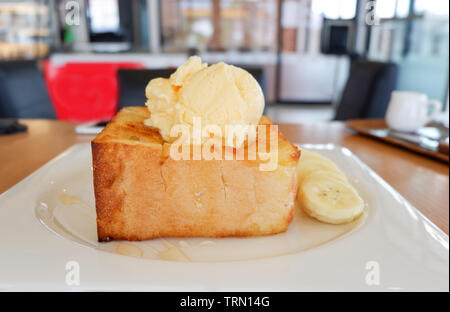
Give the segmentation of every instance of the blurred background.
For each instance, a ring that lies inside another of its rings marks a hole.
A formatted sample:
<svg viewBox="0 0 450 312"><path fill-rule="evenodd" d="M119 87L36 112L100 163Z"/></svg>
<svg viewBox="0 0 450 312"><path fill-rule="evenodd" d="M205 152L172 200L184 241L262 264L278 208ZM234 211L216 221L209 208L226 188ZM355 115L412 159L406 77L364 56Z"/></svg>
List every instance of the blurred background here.
<svg viewBox="0 0 450 312"><path fill-rule="evenodd" d="M190 55L200 55L205 62L212 63L222 61L244 67L259 81L266 95L266 112L276 123L302 123L359 118L383 118L392 89L421 92L441 102L443 114L448 115L449 57L449 0L443 0L159 0L0 0L0 118L53 118L76 122L109 120L121 106L145 105L144 87L151 78L167 76Z"/></svg>

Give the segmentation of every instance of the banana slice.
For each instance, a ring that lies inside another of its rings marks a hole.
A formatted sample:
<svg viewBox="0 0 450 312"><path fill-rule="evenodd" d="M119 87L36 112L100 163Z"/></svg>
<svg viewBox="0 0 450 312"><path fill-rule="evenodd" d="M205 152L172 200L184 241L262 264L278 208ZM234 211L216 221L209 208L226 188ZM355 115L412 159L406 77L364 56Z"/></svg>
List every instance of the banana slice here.
<svg viewBox="0 0 450 312"><path fill-rule="evenodd" d="M358 194L356 190L350 184L331 176L326 172L322 172L313 175L309 175L303 182L300 187L298 197L303 208L309 215L323 222L334 224L342 224L351 222L360 216L364 210L364 202Z"/></svg>
<svg viewBox="0 0 450 312"><path fill-rule="evenodd" d="M319 170L332 172L335 177L343 181L348 181L346 177L332 161L317 153L309 151L302 149L301 154L301 158L297 167L297 175L300 185L303 180L312 173L319 171Z"/></svg>
<svg viewBox="0 0 450 312"><path fill-rule="evenodd" d="M302 150L301 159L297 168L297 172L299 183L298 197L300 204L307 214L325 223L338 224L348 223L359 217L364 212L364 202L357 192L355 188L350 184L345 175L332 161L316 153L310 151Z"/></svg>

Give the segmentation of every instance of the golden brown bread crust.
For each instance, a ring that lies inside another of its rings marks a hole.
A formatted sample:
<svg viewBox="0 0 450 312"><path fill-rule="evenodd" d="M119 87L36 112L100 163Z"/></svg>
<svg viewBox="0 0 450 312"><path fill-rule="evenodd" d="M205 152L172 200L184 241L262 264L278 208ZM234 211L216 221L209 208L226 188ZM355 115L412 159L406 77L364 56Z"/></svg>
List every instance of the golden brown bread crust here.
<svg viewBox="0 0 450 312"><path fill-rule="evenodd" d="M300 153L298 149L279 134L279 165L275 171L259 171L258 161L238 160L200 160L175 160L163 156L163 141L157 130L145 126L142 121L150 115L145 107L129 107L122 110L92 142L93 168L98 234L99 241L120 240L143 240L166 236L183 237L201 236L208 237L251 236L272 234L284 232L293 218L294 201L297 189L296 166ZM269 119L263 119L261 123L270 123Z"/></svg>

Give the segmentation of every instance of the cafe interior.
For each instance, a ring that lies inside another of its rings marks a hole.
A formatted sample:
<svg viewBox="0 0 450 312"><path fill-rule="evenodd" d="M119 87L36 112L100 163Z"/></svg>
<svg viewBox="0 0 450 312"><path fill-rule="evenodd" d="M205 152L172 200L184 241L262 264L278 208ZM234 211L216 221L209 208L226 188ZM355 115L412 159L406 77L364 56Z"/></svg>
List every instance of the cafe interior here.
<svg viewBox="0 0 450 312"><path fill-rule="evenodd" d="M79 123L109 120L121 107L145 104L145 86L151 78L168 75L191 55L199 55L207 63L225 62L243 67L254 75L264 91L266 102L265 113L277 123L309 123L349 119L384 118L392 90L420 92L440 102L442 112L448 111L448 2L441 0L262 0L258 1L250 0L89 0L69 1L47 0L2 0L0 4L0 118L47 118ZM365 83L371 86L363 90L356 82ZM29 92L23 93L24 85Z"/></svg>
<svg viewBox="0 0 450 312"><path fill-rule="evenodd" d="M61 189L71 191L71 184L94 207L91 171L91 141L121 109L146 105L146 87L152 79L169 77L192 56L199 56L204 63L213 64L221 62L242 68L250 74L260 86L265 104L263 112L289 141L298 146L314 148L333 158L342 167L368 203L368 227L380 223L376 237L384 240L379 246L391 246L386 242L394 242L396 247L382 256L393 254L403 246L409 246L405 258L425 262L420 268L446 262L448 276L441 283L448 288L449 166L449 1L443 0L0 0L0 195L0 229L14 231L25 224L25 214L18 214L41 188L53 186L59 175L65 174ZM0 271L10 277L11 285L25 285L30 280L44 278L23 273L30 265L15 268L13 256L10 265L3 265L11 271ZM0 235L0 246L16 246L11 237L26 237L27 230L17 230L17 235ZM444 276L435 269L436 277L428 272L418 284L410 283L416 289L441 284L421 282ZM426 260L426 256L440 249L444 250L444 260ZM18 255L33 248L10 248L19 259L29 259L29 254ZM388 202L376 191L382 187L392 198ZM419 252L419 246L433 246L426 252ZM18 222L14 229L6 220L10 218ZM40 240L51 247L52 237ZM247 277L243 284L260 280ZM37 206L35 214L45 224ZM36 201L47 193L37 194ZM133 276L139 279L143 270ZM299 278L290 289L296 289ZM130 140L141 139L133 135Z"/></svg>

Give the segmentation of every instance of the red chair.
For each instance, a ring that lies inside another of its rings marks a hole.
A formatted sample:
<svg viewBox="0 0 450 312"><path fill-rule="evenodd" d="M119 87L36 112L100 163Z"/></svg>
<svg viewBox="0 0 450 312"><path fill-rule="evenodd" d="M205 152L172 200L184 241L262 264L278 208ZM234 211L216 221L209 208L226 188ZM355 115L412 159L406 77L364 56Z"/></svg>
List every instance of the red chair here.
<svg viewBox="0 0 450 312"><path fill-rule="evenodd" d="M48 88L56 113L58 119L63 120L77 122L83 122L107 120L111 119L118 107L118 88L117 71L119 68L128 69L140 69L145 67L138 63L68 63L59 67L46 60L44 63L44 74Z"/></svg>

